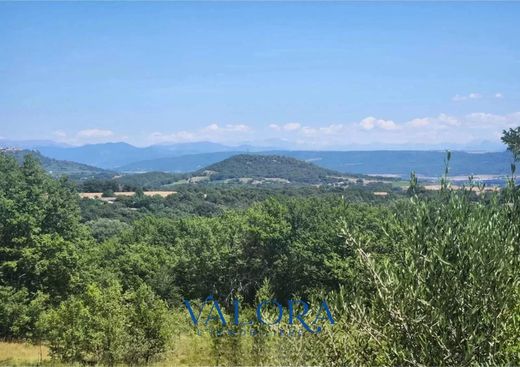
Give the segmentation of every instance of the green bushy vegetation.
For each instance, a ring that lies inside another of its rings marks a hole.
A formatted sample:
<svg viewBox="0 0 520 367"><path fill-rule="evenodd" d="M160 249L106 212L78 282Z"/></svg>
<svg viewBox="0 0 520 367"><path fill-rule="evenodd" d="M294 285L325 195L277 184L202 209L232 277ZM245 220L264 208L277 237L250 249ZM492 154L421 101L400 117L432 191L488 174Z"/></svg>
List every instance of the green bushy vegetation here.
<svg viewBox="0 0 520 367"><path fill-rule="evenodd" d="M174 183L189 176L189 174L177 174L162 172L146 172L146 173L126 175L121 176L115 180L119 185L125 188L132 189L141 188L145 189L150 188L160 188L165 185Z"/></svg>
<svg viewBox="0 0 520 367"><path fill-rule="evenodd" d="M193 188L163 199L138 195L109 204L79 199L71 182L50 178L29 155L21 167L13 158L0 155L0 337L13 340L26 340L47 345L53 358L67 363L144 364L169 359L182 338L188 338L205 347L207 360L184 360L186 364L255 365L519 365L520 357L520 191L511 181L506 190L482 197L469 190L451 190L445 180L441 192L424 195L412 185L407 194L379 200L360 191L328 189L322 192L307 188L291 189ZM257 301L274 298L286 306L288 299L305 299L314 307L325 297L337 322L324 326L322 333L297 336L273 335L291 328L286 317L276 326L253 325L259 336L197 336L182 300L204 300L210 293L219 301L228 320L232 318L234 297L241 299L241 319L253 319ZM215 210L202 211L199 204L213 202Z"/></svg>
<svg viewBox="0 0 520 367"><path fill-rule="evenodd" d="M520 160L520 127L514 128L516 129L511 128L508 130L504 130L503 132L502 141L507 145L508 149L513 155L516 160Z"/></svg>
<svg viewBox="0 0 520 367"><path fill-rule="evenodd" d="M342 198L350 202L384 203L392 199L403 195L402 190L385 183L375 182L367 185L359 184L352 185L347 188L324 186L319 187L307 186L297 186L271 187L227 184L223 185L180 185L175 188L176 193L167 197L136 195L128 197L120 197L113 203L105 203L98 200L85 199L80 202L83 221L95 221L101 218L111 219L126 222L130 222L150 215L169 218L184 216L209 216L222 215L227 209L245 209L257 202L263 201L269 198L277 198L283 200L287 198ZM388 197L379 197L374 195L374 191L383 191L388 193ZM104 185L102 181L99 185Z"/></svg>

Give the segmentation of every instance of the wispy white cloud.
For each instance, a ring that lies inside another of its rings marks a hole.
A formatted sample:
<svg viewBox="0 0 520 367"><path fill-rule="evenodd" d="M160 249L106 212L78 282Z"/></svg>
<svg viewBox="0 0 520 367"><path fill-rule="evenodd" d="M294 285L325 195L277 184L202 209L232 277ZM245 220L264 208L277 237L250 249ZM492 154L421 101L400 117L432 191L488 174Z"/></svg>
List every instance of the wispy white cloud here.
<svg viewBox="0 0 520 367"><path fill-rule="evenodd" d="M300 123L293 122L291 123L287 123L283 125L274 124L270 124L269 127L271 129L277 131L296 131L300 129L302 127Z"/></svg>
<svg viewBox="0 0 520 367"><path fill-rule="evenodd" d="M208 140L218 142L234 142L248 135L248 134L254 130L248 125L244 124L230 124L220 125L216 123L212 123L202 128L191 131L186 131L186 130L168 133L162 132L154 132L149 135L148 139L151 144L160 143L168 143L191 142Z"/></svg>
<svg viewBox="0 0 520 367"><path fill-rule="evenodd" d="M95 138L93 139L102 138L107 138L112 137L116 134L111 130L101 129L93 128L95 129L88 129L82 130L77 133L77 137L80 138Z"/></svg>
<svg viewBox="0 0 520 367"><path fill-rule="evenodd" d="M406 122L404 124L405 127L417 128L428 129L444 129L450 127L454 127L462 125L458 118L442 113L435 117L430 117L416 118Z"/></svg>
<svg viewBox="0 0 520 367"><path fill-rule="evenodd" d="M286 131L292 131L299 130L301 128L301 124L299 123L288 123L283 126L283 129Z"/></svg>
<svg viewBox="0 0 520 367"><path fill-rule="evenodd" d="M470 100L480 99L482 98L482 94L473 92L466 95L460 95L458 94L453 97L452 100L456 102Z"/></svg>
<svg viewBox="0 0 520 367"><path fill-rule="evenodd" d="M248 132L252 130L250 126L243 124L227 124L223 126L221 126L215 123L209 125L202 129L202 131L209 131L216 132L214 131L225 132Z"/></svg>
<svg viewBox="0 0 520 367"><path fill-rule="evenodd" d="M347 121L324 124L316 124L293 122L270 124L254 129L246 123L228 124L213 123L196 129L165 132L157 131L148 135L145 144L209 141L231 144L238 144L246 142L259 145L263 141L285 141L285 145L308 149L335 148L341 149L359 145L390 145L415 146L423 144L429 146L446 143L461 144L477 141L491 141L499 143L502 130L520 125L520 112L505 114L496 114L484 112L474 112L463 115L456 115L443 113L432 116L421 116L404 120L391 119L385 116L369 116L356 121ZM120 135L114 131L100 128L91 128L74 132L56 130L53 135L57 141L73 144L95 143L113 141L126 141L127 137Z"/></svg>
<svg viewBox="0 0 520 367"><path fill-rule="evenodd" d="M409 126L414 127L424 127L430 125L432 122L430 118L417 118L410 120L408 123Z"/></svg>
<svg viewBox="0 0 520 367"><path fill-rule="evenodd" d="M394 121L390 120L377 119L377 118L371 116L365 118L359 122L359 124L363 129L368 130L373 130L371 129L377 128L385 130L394 130L399 129L399 128Z"/></svg>
<svg viewBox="0 0 520 367"><path fill-rule="evenodd" d="M172 133L154 132L149 135L149 140L153 143L176 142L188 142L197 140L197 135L191 132L187 131L179 131Z"/></svg>
<svg viewBox="0 0 520 367"><path fill-rule="evenodd" d="M452 96L452 101L457 102L473 100L486 99L501 99L504 97L503 93L499 92L497 92L493 94L485 94L473 92L465 95L462 95L458 94L453 97Z"/></svg>
<svg viewBox="0 0 520 367"><path fill-rule="evenodd" d="M61 138L62 139L67 137L67 133L65 131L61 130L57 130L53 132L53 136L59 139Z"/></svg>
<svg viewBox="0 0 520 367"><path fill-rule="evenodd" d="M330 125L319 127L309 127L305 126L301 128L301 132L303 135L310 136L322 135L324 136L339 133L341 133L345 127L343 124L330 124Z"/></svg>
<svg viewBox="0 0 520 367"><path fill-rule="evenodd" d="M78 145L90 143L99 143L113 141L125 141L128 137L123 135L119 135L108 129L92 128L88 129L84 129L76 132L67 132L63 130L57 130L52 133L53 136L57 141L74 145Z"/></svg>
<svg viewBox="0 0 520 367"><path fill-rule="evenodd" d="M464 144L474 141L493 141L498 142L503 129L520 125L520 112L502 115L479 112L458 116L442 113L436 116L426 117L419 117L399 122L389 119L384 119L370 116L356 122L340 123L321 126L301 126L298 130L286 131L281 128L277 129L269 128L276 131L276 136L285 138L303 146L316 148L343 147L360 144L415 145L421 144L430 145L447 143L458 144Z"/></svg>

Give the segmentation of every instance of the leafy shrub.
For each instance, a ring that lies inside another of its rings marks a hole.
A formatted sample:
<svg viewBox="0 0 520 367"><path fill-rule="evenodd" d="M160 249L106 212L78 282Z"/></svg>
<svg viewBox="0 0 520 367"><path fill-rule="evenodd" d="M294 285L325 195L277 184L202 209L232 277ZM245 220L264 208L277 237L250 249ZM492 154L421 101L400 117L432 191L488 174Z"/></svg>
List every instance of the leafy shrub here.
<svg viewBox="0 0 520 367"><path fill-rule="evenodd" d="M134 292L123 293L121 287L115 282L106 287L93 284L87 287L86 292L79 296L72 296L63 302L55 309L49 311L43 315L39 323L39 328L42 329L47 338L52 356L66 362L97 363L112 365L116 363L127 362L132 363L149 362L152 358L165 351L167 345L171 338L168 320L168 310L164 302L157 299L151 290L144 285Z"/></svg>

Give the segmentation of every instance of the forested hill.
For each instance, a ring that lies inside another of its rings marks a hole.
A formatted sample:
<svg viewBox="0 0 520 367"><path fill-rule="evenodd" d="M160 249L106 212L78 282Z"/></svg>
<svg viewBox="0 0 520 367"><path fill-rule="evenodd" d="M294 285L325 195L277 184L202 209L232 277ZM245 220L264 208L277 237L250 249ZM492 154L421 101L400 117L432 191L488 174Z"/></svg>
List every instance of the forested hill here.
<svg viewBox="0 0 520 367"><path fill-rule="evenodd" d="M117 174L115 172L75 162L62 160L58 160L41 155L38 151L14 149L4 149L0 149L0 154L11 155L21 164L27 154L31 154L39 160L44 170L54 177L67 176L73 179L102 178L110 178Z"/></svg>
<svg viewBox="0 0 520 367"><path fill-rule="evenodd" d="M229 179L250 178L275 179L286 180L292 183L320 183L329 182L338 178L354 178L354 176L350 176L303 161L284 156L276 155L257 155L239 154L195 172L195 175L210 175L212 180L222 180Z"/></svg>

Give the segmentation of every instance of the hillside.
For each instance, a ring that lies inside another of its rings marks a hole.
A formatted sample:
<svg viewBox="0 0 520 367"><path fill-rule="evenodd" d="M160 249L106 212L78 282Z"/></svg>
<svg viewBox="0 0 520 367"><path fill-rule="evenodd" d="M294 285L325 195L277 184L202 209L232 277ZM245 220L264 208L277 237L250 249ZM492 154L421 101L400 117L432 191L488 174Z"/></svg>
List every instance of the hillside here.
<svg viewBox="0 0 520 367"><path fill-rule="evenodd" d="M40 152L31 150L5 149L0 149L1 153L13 156L19 163L23 163L24 157L28 154L33 154L41 163L43 168L51 175L55 177L66 176L78 180L92 178L110 178L114 176L115 172L75 162L64 160L58 160L44 156Z"/></svg>
<svg viewBox="0 0 520 367"><path fill-rule="evenodd" d="M195 176L210 176L211 181L231 179L265 179L278 180L284 182L314 184L333 182L343 178L348 178L344 174L317 166L313 164L285 156L275 155L259 155L239 154L209 166L194 173Z"/></svg>

